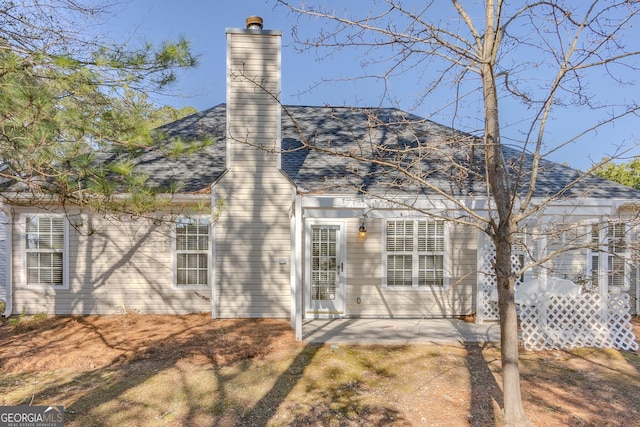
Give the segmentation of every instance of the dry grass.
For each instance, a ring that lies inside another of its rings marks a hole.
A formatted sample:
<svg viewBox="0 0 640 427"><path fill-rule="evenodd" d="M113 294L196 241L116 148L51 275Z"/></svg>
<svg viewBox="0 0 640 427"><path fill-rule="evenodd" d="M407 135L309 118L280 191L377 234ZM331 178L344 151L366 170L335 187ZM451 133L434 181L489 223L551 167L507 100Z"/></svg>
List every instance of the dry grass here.
<svg viewBox="0 0 640 427"><path fill-rule="evenodd" d="M388 346L306 346L295 341L287 321L270 320L212 320L206 315L170 316L150 316L128 313L123 316L54 317L33 322L26 318L23 326L17 329L7 324L0 327L0 405L65 405L67 426L327 426L501 425L501 411L499 350L494 347L430 345ZM583 348L572 352L522 352L522 385L527 413L537 425L632 426L640 417L640 356L635 353ZM636 320L636 335L640 328Z"/></svg>

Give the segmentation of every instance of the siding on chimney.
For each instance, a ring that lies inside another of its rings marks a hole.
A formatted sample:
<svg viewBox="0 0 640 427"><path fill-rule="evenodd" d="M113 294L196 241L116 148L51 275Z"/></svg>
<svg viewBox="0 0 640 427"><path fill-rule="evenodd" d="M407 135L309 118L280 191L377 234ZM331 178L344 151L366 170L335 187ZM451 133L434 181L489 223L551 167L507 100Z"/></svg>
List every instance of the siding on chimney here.
<svg viewBox="0 0 640 427"><path fill-rule="evenodd" d="M214 189L216 202L220 215L215 226L215 316L223 318L236 317L290 317L290 230L289 213L292 200L292 186L280 171L279 159L281 110L280 99L281 31L229 29L227 33L227 126L226 133L228 172L219 180Z"/></svg>

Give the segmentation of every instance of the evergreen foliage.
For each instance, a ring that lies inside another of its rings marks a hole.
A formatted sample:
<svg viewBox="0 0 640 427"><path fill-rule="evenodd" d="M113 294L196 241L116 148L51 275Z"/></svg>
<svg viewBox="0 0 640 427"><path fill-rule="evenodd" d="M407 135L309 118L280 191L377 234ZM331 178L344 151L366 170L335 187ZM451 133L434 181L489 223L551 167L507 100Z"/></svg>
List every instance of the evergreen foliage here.
<svg viewBox="0 0 640 427"><path fill-rule="evenodd" d="M102 210L123 210L130 213L138 213L155 208L155 194L172 190L155 188L133 170L133 158L145 150L154 149L153 144L158 138L152 128L195 111L191 108L178 110L168 107L157 108L148 100L147 93L160 93L176 80L176 70L195 67L198 63L186 40L168 41L157 47L145 42L138 46L109 42L107 36L95 37L94 25L110 11L109 5L85 6L72 0L19 0L0 3L0 180L3 197L13 202L27 199L16 196L26 191L32 196L44 196L55 202L69 202ZM99 152L126 152L126 157L115 165L99 165ZM126 192L130 197L115 199L116 192ZM176 151L172 142L170 150Z"/></svg>

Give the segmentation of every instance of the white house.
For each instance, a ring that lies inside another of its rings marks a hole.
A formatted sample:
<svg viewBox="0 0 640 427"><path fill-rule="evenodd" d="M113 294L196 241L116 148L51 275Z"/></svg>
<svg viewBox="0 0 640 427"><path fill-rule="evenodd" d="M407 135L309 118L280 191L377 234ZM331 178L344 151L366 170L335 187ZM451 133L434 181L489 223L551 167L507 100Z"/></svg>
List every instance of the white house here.
<svg viewBox="0 0 640 427"><path fill-rule="evenodd" d="M480 167L483 154L474 137L393 108L371 109L280 105L281 31L263 30L260 21L249 21L248 29L227 29L227 102L162 127L165 136L189 139L210 136L217 142L194 154L174 158L151 148L137 159L137 168L160 185L181 185L180 192L169 197L173 211L180 213L172 223L138 218L113 220L98 213L62 205L2 204L5 225L0 236L0 275L6 295L6 313L111 314L124 307L146 313L210 312L214 318L253 317L291 318L297 326L303 318L332 317L451 317L480 313L490 318L491 293L479 285L487 282L486 255L491 249L482 230L453 220L461 216L460 205L483 217L489 216L485 178ZM604 294L614 290L632 295L632 310L638 312L638 270L625 258L633 249L639 191L592 176L574 183L581 173L556 163L542 162L534 199L544 200L553 195L555 200L524 224L515 249L516 265L539 261L554 250L577 242L576 249L545 261L528 271L522 279L583 278ZM401 157L426 182L409 181L392 168L357 159L376 156L383 147ZM521 158L517 148L504 148L507 162ZM597 241L602 251L588 246Z"/></svg>

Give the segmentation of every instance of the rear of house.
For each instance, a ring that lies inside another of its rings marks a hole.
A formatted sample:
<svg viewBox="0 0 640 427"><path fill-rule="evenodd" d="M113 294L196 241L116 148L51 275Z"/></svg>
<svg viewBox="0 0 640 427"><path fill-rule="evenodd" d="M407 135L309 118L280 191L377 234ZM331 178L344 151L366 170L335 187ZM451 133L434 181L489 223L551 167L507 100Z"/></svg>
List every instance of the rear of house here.
<svg viewBox="0 0 640 427"><path fill-rule="evenodd" d="M196 138L203 133L217 142L192 155L170 160L152 150L139 160L138 169L157 182L180 180L184 191L172 196L169 211L141 217L111 217L52 204L40 206L3 205L7 225L4 229L6 267L0 271L6 282L7 313L112 314L125 309L148 313L180 313L209 312L216 318L251 317L307 318L330 317L452 317L482 313L484 318L492 318L491 273L491 246L481 229L451 220L462 214L450 197L482 217L491 214L481 194L487 194L482 180L467 179L425 157L425 170L431 171L428 188L398 187L398 178L386 169L350 158L351 150L417 140L446 142L447 149L458 150L465 141L455 144L455 138L468 138L451 129L395 109L365 109L280 105L281 32L263 29L253 20L249 29L227 29L227 102L163 127L168 136ZM633 220L640 192L590 176L574 193L523 225L514 256L514 268L539 261L554 250L583 239L583 247L543 262L526 273L521 280L550 277L585 278L602 293L622 291L631 295L631 310L638 312L638 268L628 261L639 239ZM545 164L539 186L540 194L554 194L557 186L573 180L578 172L557 164ZM593 227L608 218L608 226ZM597 240L601 250L589 249ZM380 122L391 126L371 126Z"/></svg>

